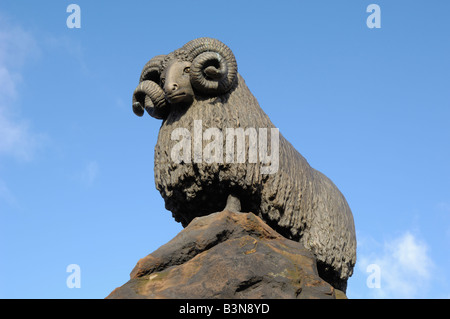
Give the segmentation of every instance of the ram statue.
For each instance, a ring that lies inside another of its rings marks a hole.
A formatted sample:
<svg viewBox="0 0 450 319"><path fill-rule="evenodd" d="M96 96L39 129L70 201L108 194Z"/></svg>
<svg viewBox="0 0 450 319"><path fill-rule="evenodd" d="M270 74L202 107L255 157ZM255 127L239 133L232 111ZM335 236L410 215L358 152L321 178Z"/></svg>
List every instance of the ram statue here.
<svg viewBox="0 0 450 319"><path fill-rule="evenodd" d="M185 227L195 218L227 209L233 211L252 212L285 237L300 242L316 256L319 276L336 288L345 291L356 261L356 240L353 216L346 199L331 180L310 166L303 156L282 136L259 105L237 70L236 59L229 47L214 38L198 38L189 42L182 47L166 55L155 56L144 66L139 83L133 94L133 112L140 117L147 111L150 116L162 120L154 155L154 175L156 187L164 198L166 209L172 212L173 217Z"/></svg>

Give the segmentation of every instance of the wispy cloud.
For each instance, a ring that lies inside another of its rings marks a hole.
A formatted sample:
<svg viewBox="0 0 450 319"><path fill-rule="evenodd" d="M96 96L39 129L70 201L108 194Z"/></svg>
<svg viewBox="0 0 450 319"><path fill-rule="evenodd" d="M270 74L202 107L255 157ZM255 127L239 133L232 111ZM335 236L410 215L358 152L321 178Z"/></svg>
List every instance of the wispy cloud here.
<svg viewBox="0 0 450 319"><path fill-rule="evenodd" d="M0 14L0 42L2 45L0 48L0 63L5 64L12 68L20 68L32 57L39 56L39 49L36 41L31 33L16 25L4 16Z"/></svg>
<svg viewBox="0 0 450 319"><path fill-rule="evenodd" d="M17 94L16 89L16 83L18 80L16 75L11 74L10 70L7 69L5 65L0 58L0 98L1 98L0 102L6 103L9 99L14 98L15 98ZM2 50L0 47L0 55Z"/></svg>
<svg viewBox="0 0 450 319"><path fill-rule="evenodd" d="M99 173L99 167L97 162L95 161L90 161L84 168L81 174L81 179L86 185L91 186L97 178L97 177Z"/></svg>
<svg viewBox="0 0 450 319"><path fill-rule="evenodd" d="M0 179L0 200L1 200L5 202L10 206L16 206L17 202L16 198L7 186L5 182L4 181Z"/></svg>
<svg viewBox="0 0 450 319"><path fill-rule="evenodd" d="M82 44L78 41L65 35L63 36L48 36L44 38L44 43L47 48L53 51L57 50L65 52L70 58L75 60L79 64L80 70L86 74L89 74L89 69L87 66L85 56L85 50Z"/></svg>
<svg viewBox="0 0 450 319"><path fill-rule="evenodd" d="M43 139L43 135L31 131L30 122L21 118L17 113L17 107L20 91L20 86L23 81L22 76L23 67L28 59L36 56L39 51L37 44L32 35L18 26L14 26L2 16L0 14L0 123L0 156L8 155L23 160L30 160Z"/></svg>
<svg viewBox="0 0 450 319"><path fill-rule="evenodd" d="M33 133L27 121L15 119L7 115L5 109L0 106L0 155L9 155L21 160L31 160L37 149L38 149L44 139L43 134Z"/></svg>
<svg viewBox="0 0 450 319"><path fill-rule="evenodd" d="M445 225L446 225L445 236L448 244L450 244L450 203L445 201L444 201L437 203L437 210L439 214L440 218L440 222L442 222L444 226Z"/></svg>
<svg viewBox="0 0 450 319"><path fill-rule="evenodd" d="M428 248L426 243L417 239L412 233L408 232L399 237L384 243L383 249L380 254L373 253L369 255L360 256L359 264L359 268L365 271L368 265L373 264L377 265L381 271L380 277L382 282L380 288L371 288L372 297L379 298L411 298L423 296L432 279L432 273L435 265L429 255Z"/></svg>
<svg viewBox="0 0 450 319"><path fill-rule="evenodd" d="M440 202L437 204L437 208L441 211L443 211L447 213L450 213L450 203L446 202Z"/></svg>

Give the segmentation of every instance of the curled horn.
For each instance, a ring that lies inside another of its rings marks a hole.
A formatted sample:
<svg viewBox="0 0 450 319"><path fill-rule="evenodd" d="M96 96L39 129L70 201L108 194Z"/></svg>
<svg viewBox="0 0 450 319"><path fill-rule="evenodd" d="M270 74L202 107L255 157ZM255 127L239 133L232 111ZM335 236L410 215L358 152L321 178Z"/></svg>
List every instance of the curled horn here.
<svg viewBox="0 0 450 319"><path fill-rule="evenodd" d="M224 43L216 39L204 37L193 40L184 45L183 48L192 59L192 64L190 69L191 75L191 83L193 87L201 92L208 94L222 94L230 90L233 85L237 75L237 63L233 53Z"/></svg>
<svg viewBox="0 0 450 319"><path fill-rule="evenodd" d="M141 82L145 80L150 80L155 82L155 83L159 84L160 80L160 70L161 64L165 57L165 55L160 55L153 57L151 60L146 63L141 73L140 79L139 82Z"/></svg>
<svg viewBox="0 0 450 319"><path fill-rule="evenodd" d="M133 94L133 111L136 115L141 116L144 114L144 108L148 113L149 115L155 118L159 119L163 119L167 116L168 112L168 108L166 104L165 96L164 92L160 86L154 82L149 80L146 80L141 82L135 90Z"/></svg>
<svg viewBox="0 0 450 319"><path fill-rule="evenodd" d="M132 104L134 113L139 116L143 116L145 109L150 116L159 119L164 119L168 113L168 109L165 98L164 92L159 85L160 79L160 65L165 56L162 54L151 59L144 67L140 77L140 82L133 94Z"/></svg>

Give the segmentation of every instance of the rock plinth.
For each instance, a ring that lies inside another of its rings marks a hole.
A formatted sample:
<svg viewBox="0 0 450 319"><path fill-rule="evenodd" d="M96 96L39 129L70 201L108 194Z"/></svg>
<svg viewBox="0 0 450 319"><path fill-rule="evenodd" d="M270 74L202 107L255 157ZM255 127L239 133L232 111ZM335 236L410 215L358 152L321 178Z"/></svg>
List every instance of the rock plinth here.
<svg viewBox="0 0 450 319"><path fill-rule="evenodd" d="M131 279L121 287L115 289L107 298L127 299L132 298L246 298L334 298L343 294L319 277L315 257L298 242L287 239L276 232L252 213L237 213L224 211L196 218L172 240L138 262L130 274Z"/></svg>

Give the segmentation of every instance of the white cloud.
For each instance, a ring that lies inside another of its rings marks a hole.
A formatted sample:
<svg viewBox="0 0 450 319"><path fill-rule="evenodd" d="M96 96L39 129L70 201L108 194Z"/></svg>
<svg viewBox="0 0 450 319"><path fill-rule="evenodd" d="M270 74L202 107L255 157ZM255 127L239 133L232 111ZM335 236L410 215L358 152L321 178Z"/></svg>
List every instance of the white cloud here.
<svg viewBox="0 0 450 319"><path fill-rule="evenodd" d="M448 246L450 246L450 203L445 201L441 201L443 202L439 202L436 206L439 215L439 222L446 226L446 229L444 233L445 234L445 238L447 242Z"/></svg>
<svg viewBox="0 0 450 319"><path fill-rule="evenodd" d="M30 33L17 26L13 26L2 16L0 16L0 124L0 156L5 155L11 156L23 160L27 160L31 159L36 149L41 144L43 138L42 134L37 134L31 131L29 122L18 117L17 106L20 93L20 85L22 82L22 75L23 67L29 58L35 57L38 51L39 51L35 41Z"/></svg>
<svg viewBox="0 0 450 319"><path fill-rule="evenodd" d="M19 26L16 26L3 16L0 14L0 42L2 45L0 48L0 64L8 65L13 68L21 68L31 57L35 56L39 51L37 44L32 35Z"/></svg>
<svg viewBox="0 0 450 319"><path fill-rule="evenodd" d="M95 161L90 161L85 167L81 175L81 178L83 182L89 186L93 184L97 177L99 172L99 167L97 162Z"/></svg>
<svg viewBox="0 0 450 319"><path fill-rule="evenodd" d="M15 197L8 187L4 181L0 179L0 199L1 199L11 206L15 206L17 202Z"/></svg>
<svg viewBox="0 0 450 319"><path fill-rule="evenodd" d="M44 40L44 45L49 49L53 51L58 50L62 50L66 54L77 62L80 68L85 74L89 74L89 70L86 63L85 58L85 50L80 42L68 36L64 35L65 36L47 36Z"/></svg>
<svg viewBox="0 0 450 319"><path fill-rule="evenodd" d="M370 290L374 298L406 298L423 297L432 279L432 273L434 266L428 252L428 247L426 243L418 240L412 233L406 232L405 234L389 242L385 242L383 250L380 254L374 254L360 257L359 268L365 272L367 268L370 264L378 265L380 270L381 288L371 288Z"/></svg>
<svg viewBox="0 0 450 319"><path fill-rule="evenodd" d="M0 95L1 99L0 102L6 103L7 99L15 98L17 94L16 89L16 85L17 79L14 79L14 77L10 72L5 66L1 64L1 59L0 62ZM1 54L1 50L0 48L0 52Z"/></svg>
<svg viewBox="0 0 450 319"><path fill-rule="evenodd" d="M43 139L43 135L31 132L29 125L26 121L20 120L15 120L5 114L4 108L0 107L0 155L8 155L13 156L21 160L30 160L33 156L36 150L40 145Z"/></svg>
<svg viewBox="0 0 450 319"><path fill-rule="evenodd" d="M441 211L445 211L443 212L449 213L450 211L450 204L447 202L440 202L437 204L437 208Z"/></svg>

